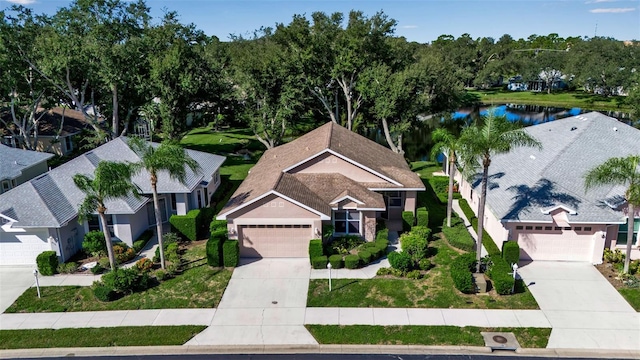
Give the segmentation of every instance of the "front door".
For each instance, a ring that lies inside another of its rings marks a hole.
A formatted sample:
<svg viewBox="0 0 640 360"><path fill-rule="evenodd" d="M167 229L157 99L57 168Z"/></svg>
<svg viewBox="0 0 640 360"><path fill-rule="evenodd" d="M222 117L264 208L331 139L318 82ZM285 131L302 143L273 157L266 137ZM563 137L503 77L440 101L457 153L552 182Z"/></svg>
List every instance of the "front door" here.
<svg viewBox="0 0 640 360"><path fill-rule="evenodd" d="M153 201L147 203L147 211L149 227L156 224L154 207L153 202ZM164 223L168 221L168 218L166 206L166 201L164 198L160 198L158 202L159 202L159 206L161 215L162 222Z"/></svg>

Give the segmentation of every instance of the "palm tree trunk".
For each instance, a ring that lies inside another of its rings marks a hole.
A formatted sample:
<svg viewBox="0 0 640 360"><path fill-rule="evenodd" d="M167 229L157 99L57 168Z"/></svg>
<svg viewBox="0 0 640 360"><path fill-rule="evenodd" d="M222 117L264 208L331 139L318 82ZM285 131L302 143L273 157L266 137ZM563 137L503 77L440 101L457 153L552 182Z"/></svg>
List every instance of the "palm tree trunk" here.
<svg viewBox="0 0 640 360"><path fill-rule="evenodd" d="M633 203L629 202L628 205L628 221L627 240L624 265L623 271L626 275L629 271L630 261L633 239L634 241L634 219L635 211Z"/></svg>
<svg viewBox="0 0 640 360"><path fill-rule="evenodd" d="M479 201L478 216L478 222L477 237L478 237L476 250L477 252L477 258L476 273L480 273L480 268L482 255L481 255L483 235L484 229L484 215L486 198L488 177L488 170L489 166L485 163L483 167L483 171L481 187L481 196Z"/></svg>
<svg viewBox="0 0 640 360"><path fill-rule="evenodd" d="M447 215L447 227L451 227L452 206L453 196L454 173L455 154L452 152L449 157L449 185L448 192Z"/></svg>
<svg viewBox="0 0 640 360"><path fill-rule="evenodd" d="M107 209L101 204L97 210L99 215L103 233L104 233L108 256L111 268L112 271L116 270L116 264L110 232L108 227L105 213Z"/></svg>
<svg viewBox="0 0 640 360"><path fill-rule="evenodd" d="M158 197L157 188L157 178L154 174L151 178L152 191L153 195L154 208L156 223L156 229L159 249L160 259L160 264L162 269L165 269L165 263L164 250L162 236L162 223Z"/></svg>

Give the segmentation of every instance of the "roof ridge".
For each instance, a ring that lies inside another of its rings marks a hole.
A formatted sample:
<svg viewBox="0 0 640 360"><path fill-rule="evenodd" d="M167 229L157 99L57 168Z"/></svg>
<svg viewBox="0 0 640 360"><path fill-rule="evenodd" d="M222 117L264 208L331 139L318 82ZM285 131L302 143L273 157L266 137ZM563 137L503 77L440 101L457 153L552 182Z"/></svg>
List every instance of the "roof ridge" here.
<svg viewBox="0 0 640 360"><path fill-rule="evenodd" d="M329 121L330 127L327 138L325 144L326 142L325 150L330 148L331 147L331 143L333 132L333 128L335 125L336 124L332 121Z"/></svg>
<svg viewBox="0 0 640 360"><path fill-rule="evenodd" d="M547 164L546 166L541 169L539 175L542 176L550 167L554 165L556 160L563 154L565 150L574 144L580 137L580 135L573 137L573 139L567 142L555 155ZM595 123L595 119L589 118L584 119L578 116L572 117L572 118L581 120L586 122L586 127L579 133L581 134L587 129L591 127ZM571 119L570 117L566 119Z"/></svg>

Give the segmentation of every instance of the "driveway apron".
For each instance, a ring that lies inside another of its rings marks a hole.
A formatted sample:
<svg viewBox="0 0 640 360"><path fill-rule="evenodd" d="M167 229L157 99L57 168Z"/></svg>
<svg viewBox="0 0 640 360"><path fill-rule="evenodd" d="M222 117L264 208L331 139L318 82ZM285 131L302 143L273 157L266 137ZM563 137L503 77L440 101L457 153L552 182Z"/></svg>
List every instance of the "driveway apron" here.
<svg viewBox="0 0 640 360"><path fill-rule="evenodd" d="M553 328L547 348L600 349L640 350L640 316L599 272L595 267L587 263L535 261L520 268L519 272Z"/></svg>
<svg viewBox="0 0 640 360"><path fill-rule="evenodd" d="M304 326L304 322L310 273L309 259L271 259L242 259L240 265L235 269L209 327L184 345L267 345L300 344L318 344Z"/></svg>
<svg viewBox="0 0 640 360"><path fill-rule="evenodd" d="M0 269L0 313L3 313L21 294L35 283L33 272L34 266L15 267L3 266Z"/></svg>

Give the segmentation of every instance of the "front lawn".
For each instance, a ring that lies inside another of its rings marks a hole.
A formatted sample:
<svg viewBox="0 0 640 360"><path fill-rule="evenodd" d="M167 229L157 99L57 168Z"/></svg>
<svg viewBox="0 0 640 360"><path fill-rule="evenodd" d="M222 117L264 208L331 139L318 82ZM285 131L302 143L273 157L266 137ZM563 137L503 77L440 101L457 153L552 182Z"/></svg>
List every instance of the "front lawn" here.
<svg viewBox="0 0 640 360"><path fill-rule="evenodd" d="M35 287L24 292L5 312L9 313L30 312L64 312L87 311L184 308L209 308L217 306L229 281L232 272L230 270L210 267L203 260L205 243L203 243L188 250L183 259L188 262L192 261L183 273L174 278L160 283L156 286L141 292L131 294L110 302L104 302L97 300L90 287L74 286L59 286L41 287L42 298L38 299Z"/></svg>
<svg viewBox="0 0 640 360"><path fill-rule="evenodd" d="M485 346L480 331L493 332L510 332L514 333L521 347L528 348L546 348L551 330L547 328L488 328L445 326L381 326L359 325L346 326L334 325L306 325L306 327L320 344L360 344L383 345L448 345L471 346Z"/></svg>
<svg viewBox="0 0 640 360"><path fill-rule="evenodd" d="M538 309L537 303L526 287L520 282L517 287L516 294L504 296L498 295L493 291L482 295L464 294L455 289L452 278L449 273L449 265L458 252L446 243L442 238L429 244L437 253L431 260L436 266L430 270L423 279L416 280L401 278L384 278L378 277L371 279L337 279L332 281L332 291L328 292L328 281L324 279L311 280L309 285L307 307L367 307L416 308L466 308L489 309Z"/></svg>
<svg viewBox="0 0 640 360"><path fill-rule="evenodd" d="M0 349L60 348L81 347L145 346L182 345L207 327L205 326L147 326L143 327L88 328L46 329L16 330L0 330Z"/></svg>
<svg viewBox="0 0 640 360"><path fill-rule="evenodd" d="M640 288L622 288L618 289L619 292L636 311L640 312Z"/></svg>

